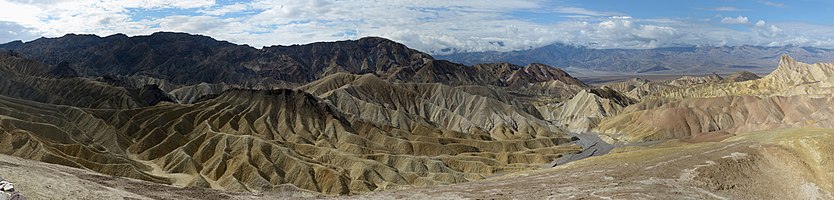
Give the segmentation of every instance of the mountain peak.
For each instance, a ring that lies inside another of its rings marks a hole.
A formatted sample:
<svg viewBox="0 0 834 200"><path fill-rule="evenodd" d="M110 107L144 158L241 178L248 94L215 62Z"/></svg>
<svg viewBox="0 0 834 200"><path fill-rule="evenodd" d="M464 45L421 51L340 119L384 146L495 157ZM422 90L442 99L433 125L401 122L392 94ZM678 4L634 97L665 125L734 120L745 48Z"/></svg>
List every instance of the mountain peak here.
<svg viewBox="0 0 834 200"><path fill-rule="evenodd" d="M791 85L792 84L797 84L810 83L824 81L831 81L834 77L834 63L821 63L809 64L798 61L787 55L782 55L781 57L779 66L773 72L765 77L773 81Z"/></svg>
<svg viewBox="0 0 834 200"><path fill-rule="evenodd" d="M375 36L370 36L366 37L363 37L357 40L357 41L362 42L374 42L383 43L381 42L390 43L396 43L400 44L397 42L386 38Z"/></svg>
<svg viewBox="0 0 834 200"><path fill-rule="evenodd" d="M780 59L780 65L778 66L792 66L797 64L799 62L787 54L783 54Z"/></svg>
<svg viewBox="0 0 834 200"><path fill-rule="evenodd" d="M68 34L57 38L44 38L25 43L6 43L0 47L52 65L65 61L69 62L69 67L64 69L74 69L82 76L97 76L109 74L126 75L141 74L156 78L164 78L176 84L217 83L226 83L246 85L268 80L277 80L295 83L306 83L336 72L346 72L356 74L380 74L401 68L419 68L425 63L433 59L430 55L423 53L391 40L379 37L367 37L355 40L332 42L322 42L300 45L266 47L259 49L217 40L208 36L177 32L156 32L150 35L130 36L119 34L102 37L91 35Z"/></svg>

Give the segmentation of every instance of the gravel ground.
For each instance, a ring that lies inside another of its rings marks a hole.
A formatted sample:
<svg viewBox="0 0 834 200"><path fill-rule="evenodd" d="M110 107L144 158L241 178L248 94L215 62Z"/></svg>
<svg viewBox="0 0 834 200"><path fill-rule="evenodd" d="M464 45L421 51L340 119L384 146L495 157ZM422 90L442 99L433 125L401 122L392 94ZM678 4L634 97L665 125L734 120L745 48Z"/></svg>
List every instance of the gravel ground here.
<svg viewBox="0 0 834 200"><path fill-rule="evenodd" d="M202 199L279 199L292 196L285 194L259 194L235 193L203 188L181 188L134 179L105 175L86 170L29 160L7 155L0 155L0 176L14 184L16 190L23 194L26 198L35 200L40 199Z"/></svg>

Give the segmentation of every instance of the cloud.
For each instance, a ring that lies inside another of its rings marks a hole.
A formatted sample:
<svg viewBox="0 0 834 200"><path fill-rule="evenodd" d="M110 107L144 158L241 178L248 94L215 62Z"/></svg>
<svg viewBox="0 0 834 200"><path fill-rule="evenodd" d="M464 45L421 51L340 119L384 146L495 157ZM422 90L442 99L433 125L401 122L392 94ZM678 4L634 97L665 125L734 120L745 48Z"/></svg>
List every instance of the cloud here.
<svg viewBox="0 0 834 200"><path fill-rule="evenodd" d="M211 6L216 4L215 0L179 0L175 1L165 0L138 0L134 1L114 0L102 0L98 1L85 1L89 4L93 4L101 6L105 8L143 8L147 9L152 8L181 8L185 9L192 8L197 8Z"/></svg>
<svg viewBox="0 0 834 200"><path fill-rule="evenodd" d="M759 0L758 2L760 3L768 6L781 8L787 6L784 3L768 1L766 0Z"/></svg>
<svg viewBox="0 0 834 200"><path fill-rule="evenodd" d="M718 18L721 22L687 18L656 18L632 17L626 13L594 10L577 6L555 6L540 0L494 0L472 1L402 0L377 1L373 0L346 0L338 1L316 0L254 0L246 2L220 3L226 1L202 0L172 1L160 0L126 1L112 0L0 0L0 18L8 22L0 27L0 31L11 31L20 36L0 35L0 40L35 38L41 35L52 37L73 33L145 35L158 31L175 31L206 35L222 40L259 47L352 39L368 36L381 36L400 42L421 51L438 54L466 51L507 51L534 48L558 42L601 48L652 48L685 45L769 45L784 44L807 45L834 45L828 31L834 32L834 28L827 26L792 26L761 20L753 23L745 16ZM525 18L524 14L543 16L554 20L542 22ZM727 26L722 24L741 24L745 26Z"/></svg>
<svg viewBox="0 0 834 200"><path fill-rule="evenodd" d="M14 22L19 24L28 25L32 25L36 24L40 21L40 17L44 12L44 10L33 4L21 4L13 2L4 1L0 0L0 17L3 21L7 21Z"/></svg>
<svg viewBox="0 0 834 200"><path fill-rule="evenodd" d="M117 33L125 33L129 34L144 33L148 30L159 30L151 28L159 25L140 20L134 20L135 10L143 11L165 9L174 9L178 10L199 8L212 6L216 4L215 0L185 0L181 1L151 0L128 1L116 0L47 0L43 1L23 0L0 0L0 18L20 24L27 27L32 27L45 36L58 36L68 33L86 33L106 35Z"/></svg>
<svg viewBox="0 0 834 200"><path fill-rule="evenodd" d="M252 9L251 5L243 3L236 3L234 4L221 6L216 8L212 8L200 10L199 12L202 13L210 15L218 16L227 14L232 13L237 13L242 12L249 11Z"/></svg>
<svg viewBox="0 0 834 200"><path fill-rule="evenodd" d="M580 31L570 32L568 36L571 40L582 41L594 41L596 42L581 45L588 45L597 48L638 48L642 49L651 48L656 48L671 43L676 38L681 36L680 32L675 28L669 26L646 24L630 19L625 19L612 18L595 23L581 22L560 24L560 26L569 27ZM573 43L569 39L561 42Z"/></svg>
<svg viewBox="0 0 834 200"><path fill-rule="evenodd" d="M766 23L764 23L766 22L762 20L758 20L755 25L757 27L764 27Z"/></svg>
<svg viewBox="0 0 834 200"><path fill-rule="evenodd" d="M182 32L197 33L204 33L219 29L222 30L228 29L225 26L233 22L231 21L209 16L184 16L181 15L177 16L171 16L158 20L158 23L161 29L166 30L170 30Z"/></svg>
<svg viewBox="0 0 834 200"><path fill-rule="evenodd" d="M610 12L596 11L578 7L568 7L560 6L562 7L557 7L551 10L557 13L568 14L578 15L583 16L612 16L623 15L625 14L614 12Z"/></svg>
<svg viewBox="0 0 834 200"><path fill-rule="evenodd" d="M616 19L631 19L634 17L628 16L612 16L609 18Z"/></svg>
<svg viewBox="0 0 834 200"><path fill-rule="evenodd" d="M721 21L722 23L729 24L745 24L749 23L749 21L747 17L741 16L739 16L734 18L732 17L724 17Z"/></svg>
<svg viewBox="0 0 834 200"><path fill-rule="evenodd" d="M25 27L17 23L13 22L4 21L0 21L0 41L4 42L17 40L26 41L32 40L36 38L40 37L40 33L35 30L31 28Z"/></svg>
<svg viewBox="0 0 834 200"><path fill-rule="evenodd" d="M740 9L735 7L729 6L720 6L722 7L718 7L707 9L708 10L712 11L727 12L743 11L747 11L744 9Z"/></svg>

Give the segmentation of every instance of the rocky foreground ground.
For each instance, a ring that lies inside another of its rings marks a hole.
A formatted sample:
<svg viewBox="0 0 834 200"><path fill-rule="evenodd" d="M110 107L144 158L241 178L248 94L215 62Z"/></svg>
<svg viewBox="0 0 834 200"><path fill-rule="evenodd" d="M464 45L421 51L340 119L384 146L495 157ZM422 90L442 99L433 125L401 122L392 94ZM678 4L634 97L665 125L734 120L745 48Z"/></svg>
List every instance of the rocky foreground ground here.
<svg viewBox="0 0 834 200"><path fill-rule="evenodd" d="M0 173L6 180L14 180L15 191L20 191L27 199L167 199L281 199L285 197L304 197L303 193L294 192L290 194L259 194L235 193L203 188L179 188L168 185L121 177L105 175L87 170L40 162L7 155L0 155Z"/></svg>
<svg viewBox="0 0 834 200"><path fill-rule="evenodd" d="M14 185L14 184L0 177L0 200L24 200L26 199L24 195L18 191L15 190Z"/></svg>
<svg viewBox="0 0 834 200"><path fill-rule="evenodd" d="M549 169L516 173L468 183L372 193L367 195L340 197L335 199L834 199L830 192L832 185L831 158L832 148L827 145L834 140L834 129L784 129L748 133L718 142L691 143L672 141L648 147L624 147L606 155L588 158Z"/></svg>

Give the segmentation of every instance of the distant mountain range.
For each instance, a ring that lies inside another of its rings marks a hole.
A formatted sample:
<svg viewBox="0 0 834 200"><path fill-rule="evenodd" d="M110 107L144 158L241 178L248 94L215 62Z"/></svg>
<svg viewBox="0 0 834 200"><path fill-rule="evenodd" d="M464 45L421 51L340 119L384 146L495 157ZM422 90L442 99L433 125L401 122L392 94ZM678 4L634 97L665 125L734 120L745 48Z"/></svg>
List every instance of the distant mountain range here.
<svg viewBox="0 0 834 200"><path fill-rule="evenodd" d="M465 65L505 62L523 66L535 63L540 63L574 72L591 71L604 71L626 73L685 74L729 73L744 70L759 73L767 73L774 69L781 55L788 54L803 62L834 62L834 50L810 47L787 46L773 47L751 46L721 47L676 47L652 49L596 49L559 43L529 50L506 52L478 52L443 55L429 55L384 38L368 37L353 41L323 42L301 45L266 47L262 49L220 41L204 36L180 33L160 32L153 35L129 37L121 33L105 37L71 34L56 38L43 38L24 43L19 41L0 44L0 49L7 49L51 65L66 64L69 73L76 73L81 76L122 75L142 75L161 78L176 84L213 83L222 82L249 86L291 83L305 83L339 72L358 74L372 73L386 78L409 79L425 79L425 77L411 77L426 66L434 66L426 69L452 68L466 70Z"/></svg>
<svg viewBox="0 0 834 200"><path fill-rule="evenodd" d="M368 37L355 40L316 43L286 46L272 46L261 49L216 40L210 37L184 33L158 32L150 35L129 37L123 34L105 36L69 34L58 38L42 38L27 42L15 41L0 45L0 50L56 66L62 76L93 77L102 77L112 84L120 77L129 76L127 82L134 82L143 77L164 81L165 83L154 83L167 90L173 87L168 85L189 85L203 83L219 83L236 85L242 88L282 88L298 86L337 73L362 74L373 74L388 80L404 82L438 82L453 85L473 84L503 86L527 81L540 82L548 81L549 77L537 77L542 70L531 73L521 66L511 65L512 69L494 73L491 65L471 67L456 63L434 59L431 55L411 49L404 45L384 38ZM546 70L564 77L568 76L562 71L545 65ZM571 83L582 85L575 80L566 80ZM510 80L505 78L511 75L516 78ZM539 68L544 65L530 65Z"/></svg>
<svg viewBox="0 0 834 200"><path fill-rule="evenodd" d="M755 46L711 47L675 47L651 49L596 49L558 43L527 50L507 52L483 52L461 53L434 56L439 59L444 59L468 65L491 62L507 62L519 65L525 65L531 63L541 63L574 71L590 70L635 73L685 74L719 72L724 73L744 70L762 73L771 71L775 68L781 55L788 54L797 59L804 62L829 62L834 61L834 50L810 47L788 46L771 47Z"/></svg>
<svg viewBox="0 0 834 200"><path fill-rule="evenodd" d="M51 65L65 62L81 76L122 75L144 75L167 80L176 84L187 84L204 82L213 83L225 82L233 84L248 85L280 82L305 83L336 72L361 73L383 73L392 68L408 68L420 66L432 58L428 55L386 39L371 37L353 41L323 42L304 45L266 47L262 49L220 41L204 36L181 33L159 32L151 35L130 37L123 34L117 34L105 37L71 34L56 38L42 38L26 43L16 41L0 45L0 49L7 49Z"/></svg>

